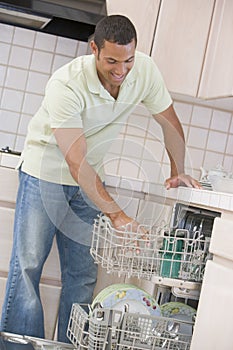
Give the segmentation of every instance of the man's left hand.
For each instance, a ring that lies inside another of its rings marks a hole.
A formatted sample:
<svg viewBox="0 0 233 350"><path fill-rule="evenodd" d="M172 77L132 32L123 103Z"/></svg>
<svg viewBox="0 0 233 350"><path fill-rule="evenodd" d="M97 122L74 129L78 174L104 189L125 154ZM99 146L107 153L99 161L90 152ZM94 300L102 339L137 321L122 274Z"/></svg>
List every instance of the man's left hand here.
<svg viewBox="0 0 233 350"><path fill-rule="evenodd" d="M182 185L187 187L199 189L202 189L202 187L200 183L196 180L190 176L183 173L176 176L173 176L167 179L166 180L164 186L165 184L166 189L175 188Z"/></svg>

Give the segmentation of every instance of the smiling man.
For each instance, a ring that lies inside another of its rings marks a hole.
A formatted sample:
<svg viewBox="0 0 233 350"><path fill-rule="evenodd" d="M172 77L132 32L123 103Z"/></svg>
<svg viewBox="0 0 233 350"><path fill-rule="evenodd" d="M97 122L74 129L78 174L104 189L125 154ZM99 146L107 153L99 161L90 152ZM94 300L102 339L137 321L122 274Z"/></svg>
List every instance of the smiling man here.
<svg viewBox="0 0 233 350"><path fill-rule="evenodd" d="M136 105L142 102L163 130L165 144L171 163L171 176L164 182L167 188L179 186L181 183L191 187L200 187L197 181L184 173L184 163L185 147L183 131L172 105L172 101L157 67L149 56L136 51L137 39L135 28L128 18L118 15L104 17L95 28L94 40L90 43L93 54L79 57L57 70L49 80L41 106L29 124L28 133L19 166L19 186L15 216L14 241L1 323L1 331L44 337L44 326L43 311L39 291L39 283L43 267L52 245L54 237L56 237L60 260L62 285L59 311L58 340L67 342L66 332L72 303L91 303L97 276L97 268L90 254L90 246L93 222L98 213L102 212L110 218L114 227L118 228L132 222L136 230L138 223L128 216L111 197L104 187L104 178L103 159L110 146Z"/></svg>

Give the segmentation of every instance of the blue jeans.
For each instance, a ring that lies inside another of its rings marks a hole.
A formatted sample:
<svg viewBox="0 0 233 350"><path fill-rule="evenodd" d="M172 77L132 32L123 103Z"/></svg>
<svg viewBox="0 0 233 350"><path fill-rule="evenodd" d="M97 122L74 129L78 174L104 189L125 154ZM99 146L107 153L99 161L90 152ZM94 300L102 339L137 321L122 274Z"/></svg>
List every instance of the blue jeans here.
<svg viewBox="0 0 233 350"><path fill-rule="evenodd" d="M62 286L59 309L58 332L58 341L67 342L66 332L72 303L91 303L97 275L97 267L90 254L90 248L93 220L100 212L87 197L79 186L60 185L40 180L19 170L20 181L16 206L14 230L14 238L5 298L2 312L1 331L44 338L44 322L39 290L39 284L44 263L50 252L54 237L56 237L60 261Z"/></svg>

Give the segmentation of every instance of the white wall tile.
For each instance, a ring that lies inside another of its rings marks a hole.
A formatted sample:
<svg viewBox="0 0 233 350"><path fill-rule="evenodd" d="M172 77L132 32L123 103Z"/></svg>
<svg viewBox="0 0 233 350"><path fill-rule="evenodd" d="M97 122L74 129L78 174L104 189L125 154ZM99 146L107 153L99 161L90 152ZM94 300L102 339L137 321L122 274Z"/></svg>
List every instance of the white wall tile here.
<svg viewBox="0 0 233 350"><path fill-rule="evenodd" d="M30 64L30 69L33 70L43 73L50 73L51 71L53 56L51 53L47 52L40 51L38 50L34 50L32 55L31 66Z"/></svg>
<svg viewBox="0 0 233 350"><path fill-rule="evenodd" d="M3 131L15 133L17 132L17 129L19 121L19 114L14 112L8 111L0 110L0 130Z"/></svg>
<svg viewBox="0 0 233 350"><path fill-rule="evenodd" d="M187 167L192 168L198 168L198 169L202 166L204 158L204 150L197 149L189 147L186 151L186 163Z"/></svg>
<svg viewBox="0 0 233 350"><path fill-rule="evenodd" d="M158 183L159 183L163 184L166 179L170 177L170 166L171 165L167 164L162 163L161 170L159 177Z"/></svg>
<svg viewBox="0 0 233 350"><path fill-rule="evenodd" d="M11 46L9 44L3 43L0 42L0 64L7 64L8 62L9 57L10 53Z"/></svg>
<svg viewBox="0 0 233 350"><path fill-rule="evenodd" d="M57 54L54 58L52 66L52 72L56 71L57 69L61 67L67 63L71 61L71 58L67 56L58 55Z"/></svg>
<svg viewBox="0 0 233 350"><path fill-rule="evenodd" d="M28 48L24 47L14 46L12 46L10 54L9 63L9 65L22 68L27 69L29 68L32 52L32 50Z"/></svg>
<svg viewBox="0 0 233 350"><path fill-rule="evenodd" d="M231 114L226 112L215 110L217 111L213 111L213 115L210 127L212 129L220 131L227 132L229 128L231 120Z"/></svg>
<svg viewBox="0 0 233 350"><path fill-rule="evenodd" d="M229 172L233 173L233 154L230 156L225 155L224 157L223 166L226 171Z"/></svg>
<svg viewBox="0 0 233 350"><path fill-rule="evenodd" d="M191 104L187 104L175 101L174 104L174 108L178 116L181 123L189 124L191 117L193 106Z"/></svg>
<svg viewBox="0 0 233 350"><path fill-rule="evenodd" d="M203 129L195 127L191 127L189 131L189 135L187 141L187 145L190 146L201 148L205 148L206 146L207 140L208 130Z"/></svg>
<svg viewBox="0 0 233 350"><path fill-rule="evenodd" d="M4 66L0 65L0 86L3 86L4 84L6 74L6 70L7 70L6 66Z"/></svg>
<svg viewBox="0 0 233 350"><path fill-rule="evenodd" d="M233 154L233 135L229 135L229 137L227 141L226 153L227 152L229 154Z"/></svg>
<svg viewBox="0 0 233 350"><path fill-rule="evenodd" d="M158 162L153 162L145 160L142 160L140 168L139 178L147 182L150 182L155 183L159 181L159 177L161 169L161 164Z"/></svg>
<svg viewBox="0 0 233 350"><path fill-rule="evenodd" d="M8 67L6 76L5 87L10 88L12 88L16 90L24 90L25 88L28 76L28 72L24 70L18 68Z"/></svg>
<svg viewBox="0 0 233 350"><path fill-rule="evenodd" d="M145 142L142 158L143 159L147 160L160 162L162 160L164 152L164 144L159 141L151 139L146 139Z"/></svg>
<svg viewBox="0 0 233 350"><path fill-rule="evenodd" d="M229 129L230 133L233 133L233 115L231 115L231 120L230 131Z"/></svg>
<svg viewBox="0 0 233 350"><path fill-rule="evenodd" d="M26 114L30 114L32 115L37 111L41 104L43 97L43 96L38 95L29 93L25 93L24 104L23 102L22 112Z"/></svg>
<svg viewBox="0 0 233 350"><path fill-rule="evenodd" d="M193 126L197 126L207 128L209 128L211 120L212 113L212 109L203 107L201 106L194 106L193 109L191 121L191 125Z"/></svg>
<svg viewBox="0 0 233 350"><path fill-rule="evenodd" d="M57 38L56 36L50 34L44 33L36 32L35 46L33 46L37 49L38 49L50 52L54 52L56 44Z"/></svg>
<svg viewBox="0 0 233 350"><path fill-rule="evenodd" d="M0 148L2 148L8 146L11 148L13 148L15 142L16 136L15 134L8 134L10 133L0 131Z"/></svg>
<svg viewBox="0 0 233 350"><path fill-rule="evenodd" d="M25 141L25 137L23 136L17 135L16 137L15 146L14 144L14 149L17 151L22 151L24 146Z"/></svg>
<svg viewBox="0 0 233 350"><path fill-rule="evenodd" d="M88 48L88 43L80 41L79 40L77 52L77 56L79 56L87 54Z"/></svg>
<svg viewBox="0 0 233 350"><path fill-rule="evenodd" d="M12 41L13 35L15 28L13 26L2 24L0 22L0 31L1 35L0 37L0 41L4 42L9 43Z"/></svg>
<svg viewBox="0 0 233 350"><path fill-rule="evenodd" d="M44 95L45 87L50 76L48 74L44 74L35 72L29 72L28 77L27 83L26 90L27 91L31 93L35 93Z"/></svg>
<svg viewBox="0 0 233 350"><path fill-rule="evenodd" d="M54 51L59 54L64 54L67 56L69 56L74 57L77 50L78 45L78 41L76 40L71 39L62 37L58 37L57 40L56 50Z"/></svg>
<svg viewBox="0 0 233 350"><path fill-rule="evenodd" d="M223 154L215 152L206 151L203 164L204 164L204 168L207 170L209 170L217 166L218 165L222 165L223 163Z"/></svg>
<svg viewBox="0 0 233 350"><path fill-rule="evenodd" d="M133 159L127 159L121 158L121 160L119 166L118 174L117 175L133 178L138 178L138 176L140 168L140 162L137 161L139 160Z"/></svg>
<svg viewBox="0 0 233 350"><path fill-rule="evenodd" d="M212 131L210 131L208 137L207 145L207 149L213 151L224 153L225 151L227 139L227 135L223 133Z"/></svg>
<svg viewBox="0 0 233 350"><path fill-rule="evenodd" d="M151 117L148 117L149 124L147 132L147 138L151 138L163 142L163 135L162 130L158 123L150 116Z"/></svg>
<svg viewBox="0 0 233 350"><path fill-rule="evenodd" d="M131 135L145 137L148 127L148 118L143 116L135 115L134 114L130 116L127 121L127 133Z"/></svg>
<svg viewBox="0 0 233 350"><path fill-rule="evenodd" d="M7 89L4 89L2 95L2 100L0 105L2 109L4 109L19 112L21 111L23 101L24 93L20 91Z"/></svg>
<svg viewBox="0 0 233 350"><path fill-rule="evenodd" d="M24 135L26 135L28 127L28 124L32 117L33 116L27 115L23 115L25 114L21 115L18 129L19 134Z"/></svg>
<svg viewBox="0 0 233 350"><path fill-rule="evenodd" d="M122 156L125 158L131 157L136 158L141 158L144 148L144 139L137 137L131 136L129 136L124 140L122 152Z"/></svg>
<svg viewBox="0 0 233 350"><path fill-rule="evenodd" d="M14 35L13 38L13 42L14 44L26 47L32 48L34 43L35 35L35 31L22 28L18 27L15 27Z"/></svg>

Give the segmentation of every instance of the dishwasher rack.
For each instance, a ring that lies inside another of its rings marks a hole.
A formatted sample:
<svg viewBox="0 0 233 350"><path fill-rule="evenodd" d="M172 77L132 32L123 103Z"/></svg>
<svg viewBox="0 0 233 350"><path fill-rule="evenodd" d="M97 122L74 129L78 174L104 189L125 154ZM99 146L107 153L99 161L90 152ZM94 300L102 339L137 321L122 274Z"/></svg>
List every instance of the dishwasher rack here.
<svg viewBox="0 0 233 350"><path fill-rule="evenodd" d="M205 236L203 232L197 231L191 233L187 230L146 225L139 225L135 233L132 224L129 224L120 230L116 230L112 225L110 220L105 215L101 215L94 221L91 249L91 254L97 264L101 265L109 273L115 273L129 277L135 277L148 279L157 284L166 285L175 288L181 288L191 290L199 290L202 281L207 260L213 258L209 252L210 237Z"/></svg>
<svg viewBox="0 0 233 350"><path fill-rule="evenodd" d="M82 350L146 350L144 349L157 350L163 349L170 350L189 350L190 348L193 327L193 323L159 316L151 316L133 313L123 312L118 310L101 308L92 310L89 315L84 309L88 305L73 304L67 331L67 336L71 342L77 349Z"/></svg>

